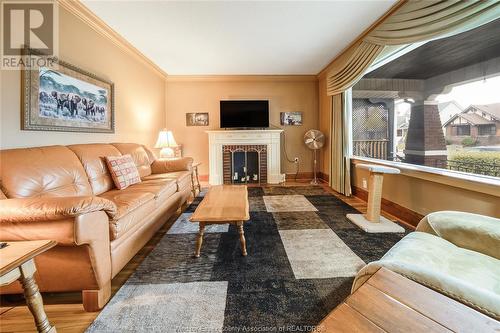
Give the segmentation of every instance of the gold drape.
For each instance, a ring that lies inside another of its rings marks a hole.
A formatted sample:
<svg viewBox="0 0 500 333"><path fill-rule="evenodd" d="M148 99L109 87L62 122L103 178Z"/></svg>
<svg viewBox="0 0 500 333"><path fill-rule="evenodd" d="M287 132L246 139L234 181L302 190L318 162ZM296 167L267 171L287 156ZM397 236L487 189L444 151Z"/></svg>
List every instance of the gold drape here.
<svg viewBox="0 0 500 333"><path fill-rule="evenodd" d="M447 36L462 32L500 18L500 0L470 0L466 1L448 0L424 0L420 1L409 1L403 5L372 31L362 40L358 42L333 62L327 81L327 95L336 95L352 87L362 76L382 51L385 46L406 44L428 40L433 38Z"/></svg>
<svg viewBox="0 0 500 333"><path fill-rule="evenodd" d="M332 106L331 128L330 145L331 143L330 185L334 190L347 196L351 195L350 167L349 152L349 135L348 122L344 110L344 106L346 102L346 98L345 93L331 96L332 100L331 106Z"/></svg>
<svg viewBox="0 0 500 333"><path fill-rule="evenodd" d="M380 45L365 42L361 42L351 53L344 54L343 57L346 58L345 62L340 61L339 63L338 69L335 74L328 77L327 88L328 95L337 95L348 89L363 76L364 73L382 51L384 47Z"/></svg>
<svg viewBox="0 0 500 333"><path fill-rule="evenodd" d="M366 42L381 45L397 45L413 43L432 39L439 36L444 36L466 31L491 21L500 17L500 1L496 0L438 1L426 1L410 1L404 5L392 14L381 24L374 29L364 40Z"/></svg>

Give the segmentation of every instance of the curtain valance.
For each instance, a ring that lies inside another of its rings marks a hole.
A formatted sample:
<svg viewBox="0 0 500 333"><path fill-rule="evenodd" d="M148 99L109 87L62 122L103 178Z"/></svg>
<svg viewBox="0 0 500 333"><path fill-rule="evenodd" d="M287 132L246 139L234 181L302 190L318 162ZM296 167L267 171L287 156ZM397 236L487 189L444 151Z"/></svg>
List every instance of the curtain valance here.
<svg viewBox="0 0 500 333"><path fill-rule="evenodd" d="M335 95L341 93L354 85L375 60L385 46L406 44L428 40L433 38L447 36L466 31L494 20L500 18L500 0L474 0L462 1L450 0L436 1L424 0L422 1L408 1L399 8L362 40L354 45L334 62L327 78L327 95Z"/></svg>
<svg viewBox="0 0 500 333"><path fill-rule="evenodd" d="M436 37L459 33L476 27L491 21L500 16L500 1L496 0L439 1L430 1L411 1L404 5L371 32L364 40L367 42L382 45L396 45L407 44L431 39Z"/></svg>

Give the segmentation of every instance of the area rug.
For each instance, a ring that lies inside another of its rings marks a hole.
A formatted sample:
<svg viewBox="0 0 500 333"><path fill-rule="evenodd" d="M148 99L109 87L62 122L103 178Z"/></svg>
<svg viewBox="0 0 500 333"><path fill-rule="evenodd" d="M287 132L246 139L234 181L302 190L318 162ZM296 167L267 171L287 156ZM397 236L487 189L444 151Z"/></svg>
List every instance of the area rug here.
<svg viewBox="0 0 500 333"><path fill-rule="evenodd" d="M251 220L244 225L248 256L241 256L238 234L235 226L219 225L207 228L200 258L193 258L197 226L187 220L202 199L198 197L177 220L156 247L115 295L86 332L311 332L321 319L348 296L356 272L367 263L378 259L405 234L371 234L363 232L347 220L346 215L357 211L319 186L297 186L292 187L253 187L248 189Z"/></svg>

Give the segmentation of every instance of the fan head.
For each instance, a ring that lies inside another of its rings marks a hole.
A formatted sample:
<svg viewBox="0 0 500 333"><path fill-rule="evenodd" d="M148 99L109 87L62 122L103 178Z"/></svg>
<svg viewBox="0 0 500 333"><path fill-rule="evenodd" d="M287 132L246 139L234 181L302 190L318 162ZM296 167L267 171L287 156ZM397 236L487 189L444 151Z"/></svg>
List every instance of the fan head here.
<svg viewBox="0 0 500 333"><path fill-rule="evenodd" d="M319 149L323 147L325 138L324 134L318 130L312 129L308 131L307 131L304 136L304 141L307 147L314 150Z"/></svg>

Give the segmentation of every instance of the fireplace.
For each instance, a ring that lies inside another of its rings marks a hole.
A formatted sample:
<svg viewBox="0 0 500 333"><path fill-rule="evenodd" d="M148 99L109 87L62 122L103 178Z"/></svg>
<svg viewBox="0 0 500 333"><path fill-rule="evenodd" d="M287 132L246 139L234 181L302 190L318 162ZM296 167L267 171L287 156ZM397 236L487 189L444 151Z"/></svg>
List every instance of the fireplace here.
<svg viewBox="0 0 500 333"><path fill-rule="evenodd" d="M267 145L222 145L223 155L223 178L224 184L263 184L267 183Z"/></svg>
<svg viewBox="0 0 500 333"><path fill-rule="evenodd" d="M208 130L209 144L209 185L236 184L246 183L275 184L283 182L286 176L281 173L280 161L281 162L280 135L283 130L279 129L264 129L260 130ZM236 178L236 171L238 174Z"/></svg>

